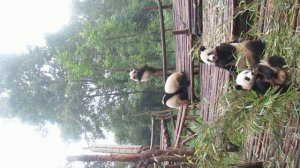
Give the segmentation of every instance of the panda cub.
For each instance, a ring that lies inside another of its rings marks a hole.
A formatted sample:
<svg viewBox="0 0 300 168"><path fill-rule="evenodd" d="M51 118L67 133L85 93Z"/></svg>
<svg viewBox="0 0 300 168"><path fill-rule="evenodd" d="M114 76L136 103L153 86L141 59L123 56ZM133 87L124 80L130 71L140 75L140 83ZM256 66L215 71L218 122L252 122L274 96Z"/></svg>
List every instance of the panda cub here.
<svg viewBox="0 0 300 168"><path fill-rule="evenodd" d="M182 106L186 104L189 104L188 91L189 81L184 73L180 72L175 72L167 78L167 79L164 86L165 93L162 100L162 104L163 104L171 108L179 109Z"/></svg>
<svg viewBox="0 0 300 168"><path fill-rule="evenodd" d="M129 76L132 80L140 82L148 81L153 74L157 72L158 71L154 68L147 65L144 65L142 68L138 69L133 69L129 72Z"/></svg>
<svg viewBox="0 0 300 168"><path fill-rule="evenodd" d="M265 43L259 40L251 40L240 43L222 43L221 45L214 48L205 48L203 45L200 49L200 54L201 60L205 63L209 65L214 65L218 67L232 71L236 71L236 68L243 69L250 69L257 65L262 58L264 53L265 47ZM238 55L240 55L240 58L237 58Z"/></svg>
<svg viewBox="0 0 300 168"><path fill-rule="evenodd" d="M261 63L256 66L255 66L253 71L249 70L245 70L238 74L236 80L236 89L239 90L243 89L248 90L253 90L258 93L260 94L264 94L273 86L279 86L279 88L274 92L276 93L281 92L279 93L283 93L287 91L291 85L291 84L288 80L288 75L285 69L286 63L284 59L284 58L277 56L272 56L265 62Z"/></svg>

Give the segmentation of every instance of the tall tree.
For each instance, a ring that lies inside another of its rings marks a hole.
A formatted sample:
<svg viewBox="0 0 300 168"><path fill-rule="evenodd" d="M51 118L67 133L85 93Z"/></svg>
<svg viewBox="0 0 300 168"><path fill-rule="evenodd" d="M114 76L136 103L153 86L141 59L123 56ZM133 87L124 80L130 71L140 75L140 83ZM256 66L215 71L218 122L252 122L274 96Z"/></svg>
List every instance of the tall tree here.
<svg viewBox="0 0 300 168"><path fill-rule="evenodd" d="M145 83L137 83L128 79L128 74L124 69L141 66L146 63L155 67L161 67L160 51L159 24L156 11L142 11L143 7L157 5L152 0L140 1L98 0L74 0L74 13L70 25L58 32L47 36L47 47L32 47L28 52L18 56L1 57L0 68L0 92L3 93L1 97L3 107L1 115L7 117L18 117L25 121L38 125L42 125L49 122L58 124L61 128L63 136L67 139L79 139L83 133L89 138L103 138L103 130L108 129L116 133L116 138L119 143L138 143L143 144L148 143L147 137L150 133L150 124L149 117L145 116L136 117L136 114L148 111L162 109L161 100L163 92L161 79L155 79ZM170 47L168 50L172 50L172 36L169 32L167 41ZM166 17L167 25L171 19L171 17L167 12Z"/></svg>

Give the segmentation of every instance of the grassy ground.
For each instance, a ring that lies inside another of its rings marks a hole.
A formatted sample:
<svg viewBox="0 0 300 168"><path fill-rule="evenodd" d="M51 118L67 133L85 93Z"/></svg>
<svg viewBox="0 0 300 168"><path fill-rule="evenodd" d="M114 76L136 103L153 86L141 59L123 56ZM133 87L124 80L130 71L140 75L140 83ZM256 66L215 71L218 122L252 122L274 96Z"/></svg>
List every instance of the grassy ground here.
<svg viewBox="0 0 300 168"><path fill-rule="evenodd" d="M209 123L203 123L200 118L198 122L192 123L197 136L190 144L196 149L196 156L190 159L197 164L197 167L213 168L214 167L227 167L231 164L243 162L247 151L246 142L247 138L252 137L257 137L263 130L268 131L271 141L264 157L260 157L264 163L265 167L271 167L278 166L282 160L287 160L287 167L294 167L294 154L287 154L280 148L280 144L283 142L280 136L282 129L291 134L290 138L294 140L298 140L300 136L291 126L287 125L288 121L292 123L299 119L299 94L298 92L300 80L296 77L297 64L300 60L300 28L295 32L291 32L291 24L294 5L294 1L290 0L273 0L272 6L269 6L268 16L264 17L265 21L264 29L263 33L259 33L259 27L258 23L259 15L258 6L260 1L253 1L247 4L240 1L237 15L243 14L246 10L250 10L251 24L251 28L248 32L240 33L240 37L258 37L265 41L267 45L265 54L265 58L274 55L279 55L284 57L288 64L290 78L293 84L292 88L286 94L273 94L276 88L263 95L259 95L250 91L235 91L233 82L227 85L227 92L222 95L222 103L220 104L225 114L217 121ZM231 153L225 152L226 145L229 141L243 148L237 153Z"/></svg>

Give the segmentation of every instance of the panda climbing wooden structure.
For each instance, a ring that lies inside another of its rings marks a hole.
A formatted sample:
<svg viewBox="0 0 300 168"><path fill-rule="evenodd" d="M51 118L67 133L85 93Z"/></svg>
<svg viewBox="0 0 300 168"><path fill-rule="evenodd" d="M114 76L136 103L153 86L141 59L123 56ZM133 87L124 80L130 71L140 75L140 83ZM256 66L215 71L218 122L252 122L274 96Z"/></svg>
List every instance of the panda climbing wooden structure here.
<svg viewBox="0 0 300 168"><path fill-rule="evenodd" d="M174 73L168 77L165 83L164 88L165 93L162 100L162 103L167 106L171 108L179 109L181 106L189 104L190 102L188 95L188 87L190 83L186 75L182 72L176 72Z"/></svg>

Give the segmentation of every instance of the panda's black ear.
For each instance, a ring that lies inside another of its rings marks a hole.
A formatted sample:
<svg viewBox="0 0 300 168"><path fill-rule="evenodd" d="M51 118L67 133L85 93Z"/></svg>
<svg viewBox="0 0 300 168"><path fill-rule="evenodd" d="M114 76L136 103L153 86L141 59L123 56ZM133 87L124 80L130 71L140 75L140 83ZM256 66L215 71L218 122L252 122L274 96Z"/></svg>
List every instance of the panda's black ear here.
<svg viewBox="0 0 300 168"><path fill-rule="evenodd" d="M127 72L130 73L132 69L127 69Z"/></svg>
<svg viewBox="0 0 300 168"><path fill-rule="evenodd" d="M242 86L240 85L236 85L235 88L237 90L242 90Z"/></svg>
<svg viewBox="0 0 300 168"><path fill-rule="evenodd" d="M205 46L200 46L200 51L203 51L207 48Z"/></svg>

